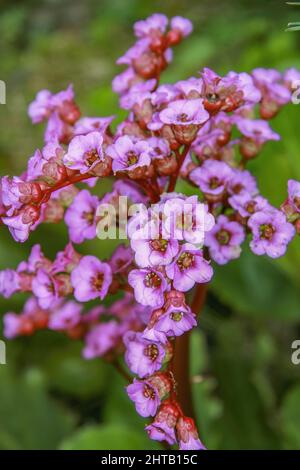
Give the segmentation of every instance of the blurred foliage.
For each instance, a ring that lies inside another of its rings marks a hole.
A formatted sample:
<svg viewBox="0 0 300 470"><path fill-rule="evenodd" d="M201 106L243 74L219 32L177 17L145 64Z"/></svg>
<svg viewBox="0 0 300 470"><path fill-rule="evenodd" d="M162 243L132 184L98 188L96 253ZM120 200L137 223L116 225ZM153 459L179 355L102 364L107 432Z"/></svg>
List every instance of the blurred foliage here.
<svg viewBox="0 0 300 470"><path fill-rule="evenodd" d="M221 74L229 70L248 71L257 66L283 68L292 66L300 67L300 34L285 32L286 25L296 20L298 11L278 0L221 0L214 2L207 0L168 1L106 0L32 0L20 1L2 0L0 21L1 79L7 83L7 106L0 106L0 174L18 174L23 170L26 160L42 142L43 126L31 126L25 110L38 90L46 87L57 92L70 82L74 84L78 101L85 115L118 115L117 100L110 87L111 78L118 70L114 62L132 42L131 26L134 21L158 10L170 15L180 14L192 18L195 26L195 33L176 50L173 64L163 77L163 81L174 81L196 73L203 66L210 66ZM199 327L192 335L192 364L194 393L201 436L209 449L245 448L300 449L300 387L299 368L291 363L291 342L300 335L300 246L297 240L290 246L286 257L276 261L255 257L246 248L240 259L224 267L218 267ZM7 344L7 365L0 368L0 449L58 448L69 449L128 449L157 448L157 444L149 441L143 432L144 420L139 418L124 392L125 383L111 368L100 361L85 362L80 357L81 346L53 332L42 332L31 338L22 338ZM261 156L249 165L257 177L262 193L278 206L286 196L287 178L300 178L299 149L299 107L290 105L271 124L282 136L281 142L268 143ZM13 267L26 256L34 243L40 242L48 256L53 256L67 241L66 228L61 225L40 227L24 245L16 245L4 230L0 231L0 268ZM105 258L113 249L113 244L97 240L80 246L81 252L91 252ZM8 300L1 299L0 312L20 310L25 297L20 295Z"/></svg>

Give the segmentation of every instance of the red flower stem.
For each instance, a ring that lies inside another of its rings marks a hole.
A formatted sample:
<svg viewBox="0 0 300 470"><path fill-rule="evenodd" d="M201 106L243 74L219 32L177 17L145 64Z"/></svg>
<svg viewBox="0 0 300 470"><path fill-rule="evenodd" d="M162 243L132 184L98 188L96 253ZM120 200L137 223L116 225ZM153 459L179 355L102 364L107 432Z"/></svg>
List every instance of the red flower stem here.
<svg viewBox="0 0 300 470"><path fill-rule="evenodd" d="M88 179L94 176L92 175L80 174L81 175L77 175L72 178L66 180L54 186L49 188L44 191L44 194L40 202L40 204L47 202L50 198L51 194L58 190L71 185Z"/></svg>
<svg viewBox="0 0 300 470"><path fill-rule="evenodd" d="M177 338L175 344L174 361L173 370L175 379L177 383L177 393L178 401L183 410L186 415L195 419L195 413L193 403L190 369L190 332L188 332ZM207 284L198 284L196 288L193 300L191 306L192 310L198 317L204 305L207 292Z"/></svg>
<svg viewBox="0 0 300 470"><path fill-rule="evenodd" d="M190 144L189 146L188 144L180 155L179 152L175 152L178 158L177 161L178 164L176 172L170 177L169 186L167 192L173 192L175 188L180 171L188 152L190 148Z"/></svg>

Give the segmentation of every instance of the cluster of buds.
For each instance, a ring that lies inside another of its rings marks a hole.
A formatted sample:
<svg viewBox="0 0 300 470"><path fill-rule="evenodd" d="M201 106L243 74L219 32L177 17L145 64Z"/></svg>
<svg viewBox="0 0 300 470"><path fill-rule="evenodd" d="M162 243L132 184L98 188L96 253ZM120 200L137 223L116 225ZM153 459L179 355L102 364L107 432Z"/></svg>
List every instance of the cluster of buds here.
<svg viewBox="0 0 300 470"><path fill-rule="evenodd" d="M172 58L172 48L192 32L192 23L185 18L175 17L169 22L164 15L156 14L135 24L136 44L117 62L128 67L113 80L113 89L120 95L120 107L128 111L128 115L113 131L110 126L114 117L82 117L74 98L73 87L53 95L48 89L41 91L28 109L33 123L47 121L44 146L29 159L26 171L19 177L3 176L0 181L0 224L7 226L16 241L24 243L41 222L65 222L68 229L70 242L52 261L45 257L37 244L27 259L15 269L0 271L0 294L7 298L17 292L27 292L30 296L21 314L9 313L4 317L5 336L9 338L34 333L37 329L47 328L65 333L72 339L84 340L83 355L86 359L102 357L114 364L122 353L129 371L136 376L126 389L141 417L153 417L153 422L145 427L150 438L178 445L180 449L203 449L192 418L186 417L180 406L176 384L181 378L174 376L174 348L177 338L197 326L197 311L192 312L186 294L212 279L214 262L221 265L239 257L246 238L253 253L276 258L285 254L288 244L300 229L300 182L288 180L288 198L279 209L272 206L259 192L255 177L246 169L248 161L256 158L268 142L280 139L268 123L291 98L295 83L300 77L300 72L292 68L283 73L268 69L256 69L251 74L230 72L224 77L205 67L199 75L173 84L159 84L160 75ZM96 238L103 215L98 209L106 204L114 208L119 227L121 223L119 200L125 194L132 203L141 206L138 212L126 216L129 246L120 245L106 261L92 255L83 256L72 246ZM101 198L89 191L105 176L113 179L112 189ZM175 191L179 178L196 193L190 197ZM100 301L121 293L120 299L105 307ZM91 307L88 302L99 300L99 305ZM256 119L255 108L259 109L260 119Z"/></svg>

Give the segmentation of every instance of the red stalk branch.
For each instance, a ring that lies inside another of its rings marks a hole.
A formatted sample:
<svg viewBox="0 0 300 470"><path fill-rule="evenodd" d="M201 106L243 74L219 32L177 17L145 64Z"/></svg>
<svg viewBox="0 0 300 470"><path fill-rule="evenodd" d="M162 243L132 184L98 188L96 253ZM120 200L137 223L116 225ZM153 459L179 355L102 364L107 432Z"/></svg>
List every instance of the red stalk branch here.
<svg viewBox="0 0 300 470"><path fill-rule="evenodd" d="M190 417L195 418L195 414L193 404L190 369L190 332L188 332L177 338L175 344L174 363L173 370L175 379L177 383L177 393L178 401L185 414ZM196 288L193 300L191 306L192 310L198 317L204 305L207 292L207 284L198 284Z"/></svg>

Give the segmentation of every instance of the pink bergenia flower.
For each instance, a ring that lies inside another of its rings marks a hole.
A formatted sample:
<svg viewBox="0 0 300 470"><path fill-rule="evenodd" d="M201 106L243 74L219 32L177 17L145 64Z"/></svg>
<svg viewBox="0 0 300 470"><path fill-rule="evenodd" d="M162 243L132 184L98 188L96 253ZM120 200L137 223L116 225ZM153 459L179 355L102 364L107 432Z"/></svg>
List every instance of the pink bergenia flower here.
<svg viewBox="0 0 300 470"><path fill-rule="evenodd" d="M146 380L141 381L134 379L133 383L127 386L127 392L130 399L134 402L136 410L140 416L144 417L155 416L155 415L160 404L160 399L158 391L155 386Z"/></svg>
<svg viewBox="0 0 300 470"><path fill-rule="evenodd" d="M6 269L1 271L0 272L0 295L1 295L5 298L9 298L20 289L19 281L19 274L15 271L11 269Z"/></svg>
<svg viewBox="0 0 300 470"><path fill-rule="evenodd" d="M193 31L193 27L192 22L188 19L180 16L176 16L171 19L170 26L172 30L178 30L181 34L184 37L188 36Z"/></svg>
<svg viewBox="0 0 300 470"><path fill-rule="evenodd" d="M179 417L176 427L179 443L179 450L206 450L205 446L202 443L199 438L195 424L192 418L184 417Z"/></svg>
<svg viewBox="0 0 300 470"><path fill-rule="evenodd" d="M151 375L160 369L165 356L165 348L159 343L148 341L142 338L142 334L133 331L129 331L124 336L123 340L126 347L125 360L130 370L135 374L142 378Z"/></svg>
<svg viewBox="0 0 300 470"><path fill-rule="evenodd" d="M50 165L50 161L57 165L60 164L62 165L62 159L64 152L63 148L59 145L57 141L53 141L46 144L42 150L37 149L32 157L29 159L27 167L27 179L28 181L37 179L42 176L47 176L44 173L44 167L47 168L46 166L47 164L49 169Z"/></svg>
<svg viewBox="0 0 300 470"><path fill-rule="evenodd" d="M28 205L21 208L17 214L9 217L2 217L2 221L8 228L15 241L23 243L28 239L30 232L34 230L37 225L41 222L40 211L38 207L32 205Z"/></svg>
<svg viewBox="0 0 300 470"><path fill-rule="evenodd" d="M114 116L107 117L84 117L78 120L75 125L73 132L74 136L82 135L86 135L92 132L96 131L102 134L104 134L114 118Z"/></svg>
<svg viewBox="0 0 300 470"><path fill-rule="evenodd" d="M131 84L135 82L134 81L136 77L136 75L133 68L129 66L126 70L115 76L113 80L112 81L112 90L116 93L120 95L122 95L127 92L130 88Z"/></svg>
<svg viewBox="0 0 300 470"><path fill-rule="evenodd" d="M171 102L165 109L161 111L159 116L161 121L165 124L173 125L178 126L187 126L194 125L199 126L203 124L209 119L209 114L204 110L202 99L193 99L189 100L179 100Z"/></svg>
<svg viewBox="0 0 300 470"><path fill-rule="evenodd" d="M85 346L83 350L82 354L85 359L92 359L103 356L116 346L121 337L120 332L120 325L114 320L112 320L107 322L96 325L85 337Z"/></svg>
<svg viewBox="0 0 300 470"><path fill-rule="evenodd" d="M162 306L164 302L164 292L168 289L168 285L164 275L160 271L149 268L144 269L136 269L131 271L128 276L128 282L134 290L134 294L137 301L141 304L146 306L150 306L154 308L158 308Z"/></svg>
<svg viewBox="0 0 300 470"><path fill-rule="evenodd" d="M152 33L157 31L160 33L164 33L167 27L168 23L168 18L162 14L157 13L150 16L144 20L140 20L134 23L134 32L136 37L140 38L148 36Z"/></svg>
<svg viewBox="0 0 300 470"><path fill-rule="evenodd" d="M90 240L96 237L96 212L99 204L99 200L97 196L93 196L88 190L81 190L75 197L73 202L67 210L65 214L65 221L69 231L70 240L74 243L81 243L88 238Z"/></svg>
<svg viewBox="0 0 300 470"><path fill-rule="evenodd" d="M205 232L210 231L214 224L214 219L213 215L209 213L206 205L202 203L199 203L198 196L182 197L177 193L168 193L168 196L165 200L162 196L162 205L161 203L163 221L162 230L162 236L167 239L184 240L190 243L199 244L203 244Z"/></svg>
<svg viewBox="0 0 300 470"><path fill-rule="evenodd" d="M2 200L5 206L10 207L10 209L6 211L7 215L13 215L14 209L20 209L24 204L28 204L32 202L36 202L40 199L41 195L41 191L40 186L36 183L32 183L26 182L22 179L18 177L9 178L8 176L4 176L1 180L2 192Z"/></svg>
<svg viewBox="0 0 300 470"><path fill-rule="evenodd" d="M232 195L243 195L245 194L255 196L258 192L256 179L249 171L245 170L240 170L236 168L232 168L232 175L228 181L227 188L228 193Z"/></svg>
<svg viewBox="0 0 300 470"><path fill-rule="evenodd" d="M205 244L209 247L209 252L212 259L221 265L226 264L227 262L240 256L241 250L240 246L243 242L245 238L245 233L243 227L237 222L229 220L225 215L220 215L217 220L216 224L210 232L206 234Z"/></svg>
<svg viewBox="0 0 300 470"><path fill-rule="evenodd" d="M167 276L172 279L174 288L180 291L185 292L193 288L196 283L205 283L210 281L213 275L213 270L208 261L206 261L203 257L202 251L198 249L192 244L187 243L182 246L180 251L173 263L167 266L166 269Z"/></svg>
<svg viewBox="0 0 300 470"><path fill-rule="evenodd" d="M43 268L40 268L32 282L32 292L36 297L41 308L46 309L50 308L57 303L58 299L58 287L53 276Z"/></svg>
<svg viewBox="0 0 300 470"><path fill-rule="evenodd" d="M81 257L75 250L72 243L68 243L63 251L58 252L54 261L52 265L51 271L54 275L56 273L63 272L70 273L74 268L78 264Z"/></svg>
<svg viewBox="0 0 300 470"><path fill-rule="evenodd" d="M135 253L135 259L136 263L139 267L144 268L150 266L158 266L167 265L172 262L173 258L177 255L179 249L179 245L177 240L168 240L162 238L158 239L151 240L137 239L131 239L131 247Z"/></svg>
<svg viewBox="0 0 300 470"><path fill-rule="evenodd" d="M268 200L260 196L252 196L248 193L244 193L231 196L228 201L232 208L236 210L242 217L249 217L256 212L265 210L269 205Z"/></svg>
<svg viewBox="0 0 300 470"><path fill-rule="evenodd" d="M112 281L112 273L111 268L108 263L103 262L94 256L83 256L79 263L71 273L71 283L74 289L74 297L81 302L86 302L93 299L99 298L102 300L106 295Z"/></svg>
<svg viewBox="0 0 300 470"><path fill-rule="evenodd" d="M151 162L151 155L152 149L146 140L138 140L126 135L118 138L115 143L107 147L106 152L113 160L112 168L115 173L119 171L132 171L138 168L145 167L149 166Z"/></svg>
<svg viewBox="0 0 300 470"><path fill-rule="evenodd" d="M201 191L205 194L213 196L221 196L225 191L228 183L233 175L233 171L229 165L222 161L210 160L206 160L201 167L197 168L190 173L190 177L191 181L198 185Z"/></svg>
<svg viewBox="0 0 300 470"><path fill-rule="evenodd" d="M3 331L4 337L8 339L12 339L18 336L22 327L22 320L23 320L22 316L12 312L7 312L3 317Z"/></svg>
<svg viewBox="0 0 300 470"><path fill-rule="evenodd" d="M280 135L274 132L271 128L268 122L264 120L255 119L257 120L242 118L238 117L235 122L237 127L242 134L249 139L253 140L257 145L261 145L268 141L273 140L277 141L280 140Z"/></svg>
<svg viewBox="0 0 300 470"><path fill-rule="evenodd" d="M252 75L254 79L255 85L259 88L262 93L263 97L268 99L274 101L277 105L282 106L290 101L291 96L289 90L283 85L278 82L281 80L281 74L277 70L273 69L256 68L252 71Z"/></svg>
<svg viewBox="0 0 300 470"><path fill-rule="evenodd" d="M168 337L180 336L186 332L190 330L197 325L197 322L194 314L189 307L181 306L183 307L178 307L170 306L166 311L159 315L152 328L147 327L143 333L143 337L149 340L151 336L155 337L156 332L163 333ZM158 335L158 339L162 337Z"/></svg>
<svg viewBox="0 0 300 470"><path fill-rule="evenodd" d="M252 238L250 245L251 250L257 255L261 255L265 254L272 258L277 258L284 255L286 251L288 243L291 241L295 234L295 229L293 225L287 222L284 214L275 209L270 211L260 211L251 216L248 221L248 225L252 232Z"/></svg>
<svg viewBox="0 0 300 470"><path fill-rule="evenodd" d="M51 100L52 96L51 92L48 90L42 90L37 93L35 100L29 105L28 112L29 116L34 124L39 123L45 120L49 115L52 109L52 104Z"/></svg>
<svg viewBox="0 0 300 470"><path fill-rule="evenodd" d="M82 305L79 304L73 301L69 301L60 307L54 310L54 312L50 315L48 327L53 330L67 330L72 328L79 324L81 317Z"/></svg>
<svg viewBox="0 0 300 470"><path fill-rule="evenodd" d="M289 202L295 211L296 212L300 213L300 182L295 180L290 179L288 182L288 198Z"/></svg>
<svg viewBox="0 0 300 470"><path fill-rule="evenodd" d="M147 432L149 437L153 440L160 441L158 442L165 441L170 445L174 445L177 441L175 431L175 427L179 416L179 412L178 407L174 404L168 401L164 401L157 414L153 422L145 428Z"/></svg>
<svg viewBox="0 0 300 470"><path fill-rule="evenodd" d="M130 266L133 261L133 253L130 247L125 246L124 244L120 244L116 249L110 259L109 263L114 274L122 273L126 272L127 268Z"/></svg>
<svg viewBox="0 0 300 470"><path fill-rule="evenodd" d="M63 159L66 166L74 170L79 170L81 174L91 171L97 164L103 160L103 135L99 132L92 132L86 135L80 135L73 138L69 145L68 150Z"/></svg>

